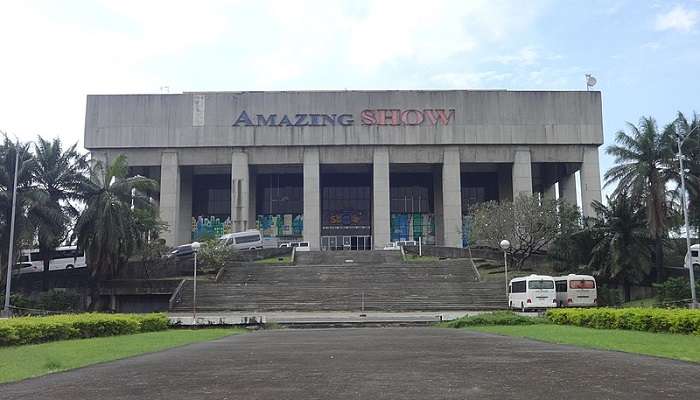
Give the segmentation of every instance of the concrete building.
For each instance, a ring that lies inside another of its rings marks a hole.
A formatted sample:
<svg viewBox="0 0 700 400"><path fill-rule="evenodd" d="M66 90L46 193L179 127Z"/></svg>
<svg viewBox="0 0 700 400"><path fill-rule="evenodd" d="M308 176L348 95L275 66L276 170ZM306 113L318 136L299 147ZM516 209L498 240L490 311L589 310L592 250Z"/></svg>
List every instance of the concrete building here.
<svg viewBox="0 0 700 400"><path fill-rule="evenodd" d="M163 235L171 246L188 242L202 235L259 228L265 236L280 241L306 239L314 249L351 249L382 248L388 241L417 239L445 246L462 246L464 213L471 204L488 200L507 200L522 194L561 198L581 205L584 216L592 214L591 201L601 199L598 147L603 143L601 92L509 91L332 91L324 92L208 92L150 95L88 95L84 143L94 158L106 162L123 153L128 157L131 171L160 181L160 192L152 195L169 230Z"/></svg>

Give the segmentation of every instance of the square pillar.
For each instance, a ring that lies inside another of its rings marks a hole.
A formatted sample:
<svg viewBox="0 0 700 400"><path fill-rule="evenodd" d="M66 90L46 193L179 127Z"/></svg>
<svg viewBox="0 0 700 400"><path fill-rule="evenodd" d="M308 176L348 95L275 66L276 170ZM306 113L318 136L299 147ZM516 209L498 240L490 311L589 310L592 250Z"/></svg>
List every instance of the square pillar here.
<svg viewBox="0 0 700 400"><path fill-rule="evenodd" d="M582 213L584 217L594 217L595 213L591 205L592 201L602 201L598 150L597 146L584 147L583 154L583 160L580 173L581 187Z"/></svg>
<svg viewBox="0 0 700 400"><path fill-rule="evenodd" d="M233 231L236 232L244 231L251 228L249 224L249 176L248 157L247 153L236 149L232 154L231 208L231 215Z"/></svg>
<svg viewBox="0 0 700 400"><path fill-rule="evenodd" d="M444 220L442 192L442 173L440 167L434 167L432 173L433 177L434 205L435 211L434 215L435 231L435 245L443 245L444 235L443 218Z"/></svg>
<svg viewBox="0 0 700 400"><path fill-rule="evenodd" d="M193 182L193 171L192 167L180 167L180 204L178 230L178 243L188 243L192 241L192 212L193 190L192 186Z"/></svg>
<svg viewBox="0 0 700 400"><path fill-rule="evenodd" d="M572 205L577 205L578 203L577 198L578 200L576 185L576 177L575 173L571 173L560 178L559 183L559 198L562 200L567 202Z"/></svg>
<svg viewBox="0 0 700 400"><path fill-rule="evenodd" d="M178 159L178 153L175 151L165 151L161 153L161 169L159 209L160 219L168 225L166 230L160 234L168 246L176 246L183 243L178 242L179 237L180 199L180 173Z"/></svg>
<svg viewBox="0 0 700 400"><path fill-rule="evenodd" d="M257 216L256 206L257 184L257 172L255 167L249 167L250 176L249 179L249 228L251 229L256 228Z"/></svg>
<svg viewBox="0 0 700 400"><path fill-rule="evenodd" d="M390 241L390 194L389 153L387 147L383 147L374 149L373 158L373 203L372 218L373 248L380 249Z"/></svg>
<svg viewBox="0 0 700 400"><path fill-rule="evenodd" d="M303 240L309 242L311 250L320 250L320 217L321 213L320 202L320 161L318 148L305 148L304 153L303 176L303 208L304 212L303 219Z"/></svg>
<svg viewBox="0 0 700 400"><path fill-rule="evenodd" d="M455 147L447 147L444 152L442 176L443 210L444 245L448 247L462 247L462 223L461 190L461 170L459 150Z"/></svg>
<svg viewBox="0 0 700 400"><path fill-rule="evenodd" d="M529 148L525 147L523 148L516 148L514 156L514 161L512 169L512 175L513 197L514 199L521 195L531 196L533 192L532 179L532 175L531 156Z"/></svg>

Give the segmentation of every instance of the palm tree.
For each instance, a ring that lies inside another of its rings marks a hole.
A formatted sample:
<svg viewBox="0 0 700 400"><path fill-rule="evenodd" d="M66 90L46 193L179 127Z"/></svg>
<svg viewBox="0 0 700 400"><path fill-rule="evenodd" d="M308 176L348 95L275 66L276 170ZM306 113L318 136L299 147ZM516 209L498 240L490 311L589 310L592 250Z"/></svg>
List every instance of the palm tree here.
<svg viewBox="0 0 700 400"><path fill-rule="evenodd" d="M622 284L624 288L625 301L630 301L630 288L632 284L641 282L647 277L651 269L650 257L648 244L649 240L647 233L644 210L635 205L634 201L625 192L621 192L613 198L608 197L608 206L596 201L592 205L597 214L597 218L593 219L593 225L589 228L591 235L595 238L596 244L593 248L588 266L597 275Z"/></svg>
<svg viewBox="0 0 700 400"><path fill-rule="evenodd" d="M128 167L127 158L122 155L115 159L113 163L106 168L99 162L95 163L91 169L92 180L83 183L81 190L84 195L86 206L77 221L75 231L77 235L79 247L85 249L93 292L91 308L99 307L97 292L101 280L113 277L117 274L118 269L144 242L144 236L134 210L152 208L149 198L142 193L157 190L157 182L141 176L128 177Z"/></svg>
<svg viewBox="0 0 700 400"><path fill-rule="evenodd" d="M617 183L617 187L613 192L613 196L628 195L636 199L640 199L645 208L646 220L649 234L654 243L653 257L656 271L656 280L661 283L664 277L663 268L663 244L668 231L668 211L666 184L672 177L673 152L669 146L668 137L659 133L654 119L650 117L642 117L638 126L628 123L629 134L624 131L617 132L616 137L617 144L607 147L607 153L615 156L616 165L605 173L606 186Z"/></svg>
<svg viewBox="0 0 700 400"><path fill-rule="evenodd" d="M687 171L685 175L686 181L686 186L689 202L689 216L692 225L696 228L698 237L700 237L700 118L696 112L690 121L680 111L675 121L666 126L664 133L668 138L668 144L672 149L673 154L678 152L676 135L680 134L687 137L683 143L682 150L684 158L684 166ZM680 166L676 158L672 166L673 175L672 179L676 185L675 196L679 201L681 197L680 189L681 190L679 170Z"/></svg>
<svg viewBox="0 0 700 400"><path fill-rule="evenodd" d="M0 144L0 264L1 268L0 277L0 286L4 287L7 268L8 246L10 242L10 223L12 211L12 198L16 155L19 154L19 160L17 178L17 195L15 225L15 233L13 238L15 259L17 259L23 242L31 242L32 237L29 221L27 217L27 210L40 196L32 186L32 179L35 166L35 161L30 152L28 144L14 143L3 134L3 140ZM37 218L42 216L37 214Z"/></svg>
<svg viewBox="0 0 700 400"><path fill-rule="evenodd" d="M80 155L76 149L77 143L64 150L60 138L48 141L39 136L34 146L34 152L36 160L36 167L34 171L34 180L36 187L43 192L42 201L36 203L30 210L29 214L32 218L37 230L38 247L43 260L44 270L43 288L47 289L47 275L53 250L66 239L71 224L80 214L71 202L80 201L82 197L80 190L87 180L86 171L88 166L85 155ZM49 218L38 218L37 214L45 216Z"/></svg>

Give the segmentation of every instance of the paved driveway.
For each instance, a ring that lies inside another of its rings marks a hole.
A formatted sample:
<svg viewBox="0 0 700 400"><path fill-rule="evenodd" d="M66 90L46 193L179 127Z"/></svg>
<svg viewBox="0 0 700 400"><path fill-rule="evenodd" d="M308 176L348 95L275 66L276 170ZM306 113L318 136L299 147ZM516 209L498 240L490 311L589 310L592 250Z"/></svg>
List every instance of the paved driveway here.
<svg viewBox="0 0 700 400"><path fill-rule="evenodd" d="M49 399L53 400L108 399L393 399L620 399L700 398L700 365L621 353L586 350L525 340L451 329L425 328L366 328L361 329L309 330L274 330L236 336L129 359L0 386L0 399Z"/></svg>

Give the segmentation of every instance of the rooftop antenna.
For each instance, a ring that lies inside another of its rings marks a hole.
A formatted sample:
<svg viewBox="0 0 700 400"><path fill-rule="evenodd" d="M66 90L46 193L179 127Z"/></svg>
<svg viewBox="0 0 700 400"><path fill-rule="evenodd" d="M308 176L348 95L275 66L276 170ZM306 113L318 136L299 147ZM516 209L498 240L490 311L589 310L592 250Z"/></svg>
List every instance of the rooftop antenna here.
<svg viewBox="0 0 700 400"><path fill-rule="evenodd" d="M169 94L169 88L170 90L169 86L160 86L160 91L162 95L164 93Z"/></svg>
<svg viewBox="0 0 700 400"><path fill-rule="evenodd" d="M589 91L592 87L596 85L597 81L596 78L589 74L586 74L585 77L586 77L586 81L587 91Z"/></svg>

